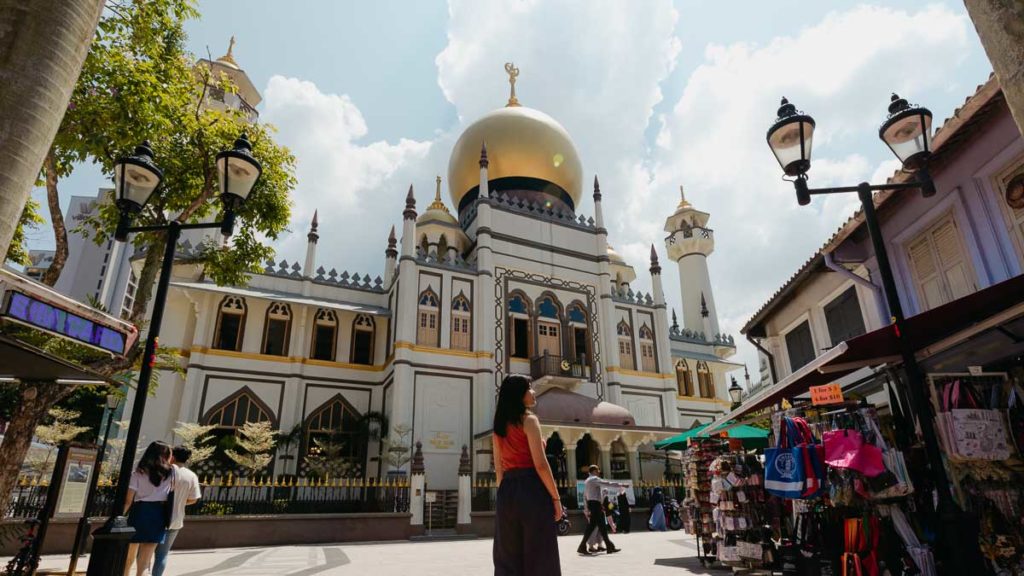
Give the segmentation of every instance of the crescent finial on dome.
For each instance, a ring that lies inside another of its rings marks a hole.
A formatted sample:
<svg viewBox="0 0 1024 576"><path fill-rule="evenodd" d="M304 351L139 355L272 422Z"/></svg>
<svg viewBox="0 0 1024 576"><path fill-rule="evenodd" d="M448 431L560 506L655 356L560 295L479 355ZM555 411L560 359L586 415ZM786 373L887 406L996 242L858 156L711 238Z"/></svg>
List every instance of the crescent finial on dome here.
<svg viewBox="0 0 1024 576"><path fill-rule="evenodd" d="M518 68L511 62L506 62L504 68L509 77L510 89L510 96L506 106L510 107L521 106L516 96L515 87L516 80L520 72Z"/></svg>

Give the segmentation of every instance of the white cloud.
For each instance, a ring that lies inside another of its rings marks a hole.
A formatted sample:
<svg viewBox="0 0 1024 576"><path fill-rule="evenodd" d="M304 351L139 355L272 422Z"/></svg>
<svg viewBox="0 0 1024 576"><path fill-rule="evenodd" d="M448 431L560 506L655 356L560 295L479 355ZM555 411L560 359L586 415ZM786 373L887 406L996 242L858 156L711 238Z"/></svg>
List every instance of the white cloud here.
<svg viewBox="0 0 1024 576"><path fill-rule="evenodd" d="M629 225L639 229L658 222L675 204L678 183L685 183L690 201L712 214L711 227L716 229L716 251L709 261L722 325L737 336L745 320L812 254L859 205L855 194L817 198L810 207L798 207L791 184L781 180L781 172L765 143L765 133L774 118L779 98L784 95L817 119L811 186L850 184L869 178L879 182L892 173L892 161L877 167L865 157L844 151L866 149L884 155L884 146L875 139L891 89L925 101L929 92L945 87L952 68L966 57L970 20L943 7L930 7L914 13L863 5L845 12L835 12L792 36L779 37L761 46L744 43L707 46L704 61L691 75L678 102L662 122L652 157L652 192L626 212L640 220ZM757 367L755 350L744 343L736 360ZM678 294L678 279L670 278L668 292Z"/></svg>
<svg viewBox="0 0 1024 576"><path fill-rule="evenodd" d="M392 188L386 196L381 193L404 166L424 160L430 152L433 144L404 139L395 144L380 141L361 143L369 131L363 115L347 95L324 94L313 82L273 75L265 89L262 119L278 127L277 141L287 146L297 158L297 188L293 194L294 205L292 222L293 234L286 236L277 248L283 257L302 258L306 241L304 232L314 210L320 210L321 244L320 261L326 266L349 267L349 271L380 273L388 226L401 213L402 188ZM344 254L372 254L380 258L345 258L334 248L345 246Z"/></svg>

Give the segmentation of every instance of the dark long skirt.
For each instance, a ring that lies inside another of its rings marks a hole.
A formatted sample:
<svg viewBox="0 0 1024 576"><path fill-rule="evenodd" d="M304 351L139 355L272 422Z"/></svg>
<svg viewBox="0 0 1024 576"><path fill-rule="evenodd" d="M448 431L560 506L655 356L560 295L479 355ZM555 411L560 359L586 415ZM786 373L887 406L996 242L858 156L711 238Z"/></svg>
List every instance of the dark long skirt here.
<svg viewBox="0 0 1024 576"><path fill-rule="evenodd" d="M553 502L535 469L525 469L515 469L504 472L502 481L497 493L495 534L493 548L494 576L561 576Z"/></svg>

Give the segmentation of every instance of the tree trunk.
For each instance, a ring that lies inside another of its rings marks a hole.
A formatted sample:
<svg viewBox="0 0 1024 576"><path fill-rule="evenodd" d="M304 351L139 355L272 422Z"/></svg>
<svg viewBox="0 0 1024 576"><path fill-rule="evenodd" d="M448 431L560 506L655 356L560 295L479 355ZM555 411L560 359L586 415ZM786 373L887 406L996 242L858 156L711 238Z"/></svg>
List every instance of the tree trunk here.
<svg viewBox="0 0 1024 576"><path fill-rule="evenodd" d="M65 223L60 205L60 200L57 186L58 178L56 158L52 149L45 158L43 167L46 185L48 206L55 238L55 252L51 264L42 277L41 282L51 287L55 285L59 279L69 254L67 233Z"/></svg>
<svg viewBox="0 0 1024 576"><path fill-rule="evenodd" d="M0 0L0 167L0 245L0 254L6 254L26 201L39 174L42 163L58 129L92 40L104 5L104 0Z"/></svg>
<svg viewBox="0 0 1024 576"><path fill-rule="evenodd" d="M1009 108L1020 132L1024 135L1024 0L965 0L965 5L979 35L982 44L999 81Z"/></svg>
<svg viewBox="0 0 1024 576"><path fill-rule="evenodd" d="M21 466L28 452L36 427L40 425L50 409L74 389L70 386L62 386L52 382L22 382L15 385L20 401L5 433L0 449L0 503L5 507L20 474Z"/></svg>

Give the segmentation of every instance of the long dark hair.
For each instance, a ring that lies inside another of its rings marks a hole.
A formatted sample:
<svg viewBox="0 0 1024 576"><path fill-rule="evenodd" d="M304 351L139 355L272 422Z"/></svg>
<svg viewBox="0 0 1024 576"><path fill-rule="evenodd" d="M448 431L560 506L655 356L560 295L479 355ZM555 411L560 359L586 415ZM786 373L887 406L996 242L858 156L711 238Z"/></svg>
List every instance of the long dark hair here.
<svg viewBox="0 0 1024 576"><path fill-rule="evenodd" d="M154 441L149 444L142 456L136 469L136 471L147 475L150 482L155 486L159 486L171 473L171 468L169 462L171 455L171 448L169 444L161 441Z"/></svg>
<svg viewBox="0 0 1024 576"><path fill-rule="evenodd" d="M514 374L505 377L499 390L493 425L493 432L499 436L506 437L508 425L521 425L523 418L527 411L523 398L530 386L531 380L523 375Z"/></svg>

